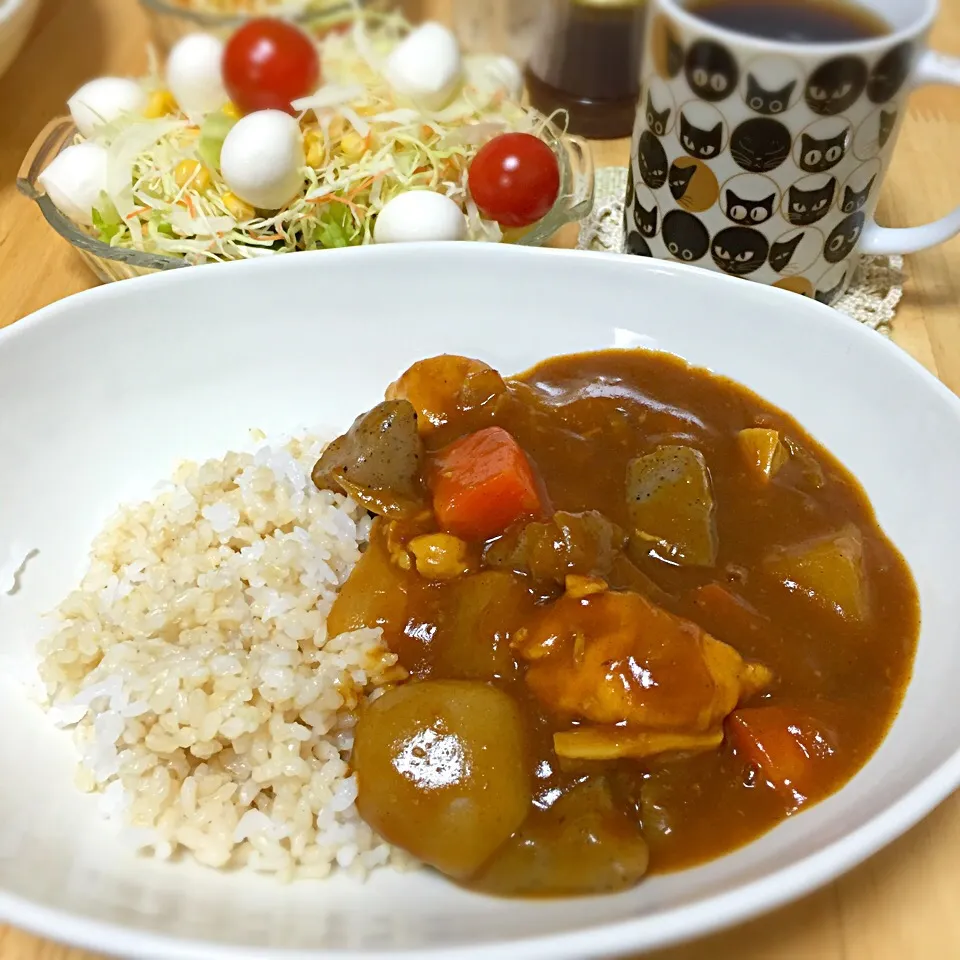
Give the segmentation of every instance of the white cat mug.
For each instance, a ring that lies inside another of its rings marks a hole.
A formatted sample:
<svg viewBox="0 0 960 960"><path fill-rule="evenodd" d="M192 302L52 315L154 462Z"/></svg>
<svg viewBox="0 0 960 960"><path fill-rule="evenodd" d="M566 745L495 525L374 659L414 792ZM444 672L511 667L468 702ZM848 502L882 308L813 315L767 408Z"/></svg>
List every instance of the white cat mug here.
<svg viewBox="0 0 960 960"><path fill-rule="evenodd" d="M906 254L938 244L960 232L960 207L938 222L897 230L877 226L873 216L910 91L920 85L938 83L960 86L960 67L925 48L926 36L936 15L936 0L859 0L859 5L884 19L892 31L876 38L825 44L778 42L735 32L707 23L683 7L683 0L649 0L641 92L633 135L625 212L626 252L678 260L781 287L832 305L846 290L861 254Z"/></svg>

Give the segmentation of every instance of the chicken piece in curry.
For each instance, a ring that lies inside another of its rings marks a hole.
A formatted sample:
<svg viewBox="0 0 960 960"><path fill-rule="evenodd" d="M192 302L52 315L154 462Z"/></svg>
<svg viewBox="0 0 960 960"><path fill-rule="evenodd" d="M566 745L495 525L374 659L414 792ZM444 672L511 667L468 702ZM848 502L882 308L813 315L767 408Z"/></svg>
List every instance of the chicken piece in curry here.
<svg viewBox="0 0 960 960"><path fill-rule="evenodd" d="M339 593L328 619L328 634L379 627L408 676L363 709L352 749L360 814L387 839L465 886L500 895L575 895L624 889L648 874L690 866L732 850L837 789L861 767L885 735L908 681L920 622L917 594L905 562L883 534L857 481L790 418L740 386L660 353L609 351L555 358L508 380L480 360L445 355L418 362L386 390L386 398L326 449L312 473L316 485L351 495L376 515L368 547Z"/></svg>

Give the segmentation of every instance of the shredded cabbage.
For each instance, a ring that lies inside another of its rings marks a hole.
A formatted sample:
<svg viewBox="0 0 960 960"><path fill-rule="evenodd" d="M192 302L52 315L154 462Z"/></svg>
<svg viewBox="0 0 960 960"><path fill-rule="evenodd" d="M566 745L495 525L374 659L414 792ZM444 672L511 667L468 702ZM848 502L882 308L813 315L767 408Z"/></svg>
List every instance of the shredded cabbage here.
<svg viewBox="0 0 960 960"><path fill-rule="evenodd" d="M483 218L467 191L467 174L472 157L487 139L506 130L556 134L552 121L510 99L499 76L498 57L464 56L462 85L455 98L442 109L428 113L394 93L380 71L388 54L411 28L399 14L356 13L351 30L328 33L317 43L325 86L295 103L307 141L321 147L308 153L301 192L284 209L243 214L219 173L220 149L234 119L220 111L198 119L178 113L159 119L126 116L98 130L94 138L108 149L108 187L93 220L95 235L112 246L186 257L191 262L228 260L276 253L370 243L376 215L396 194L419 187L444 193L464 209L470 240L497 242L503 238L499 225ZM141 81L148 93L163 86L155 70ZM194 162L198 171L184 183L181 172L185 161ZM350 131L354 134L348 150L343 138Z"/></svg>

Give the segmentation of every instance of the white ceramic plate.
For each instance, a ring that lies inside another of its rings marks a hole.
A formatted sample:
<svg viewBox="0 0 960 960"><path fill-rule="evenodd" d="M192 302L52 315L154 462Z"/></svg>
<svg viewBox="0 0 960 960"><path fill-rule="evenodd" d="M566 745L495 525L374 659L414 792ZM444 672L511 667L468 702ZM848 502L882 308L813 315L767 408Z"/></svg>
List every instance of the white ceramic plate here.
<svg viewBox="0 0 960 960"><path fill-rule="evenodd" d="M662 945L731 924L805 893L860 861L912 825L960 783L960 712L953 708L960 679L960 592L956 588L960 516L956 502L960 460L960 401L897 347L830 310L796 296L697 269L626 257L455 244L334 251L185 271L112 285L57 303L0 335L0 547L18 542L40 551L26 567L18 594L0 597L3 661L0 671L0 919L100 951L159 960L387 957L401 951L452 958L602 957ZM55 605L80 576L89 540L119 501L146 494L179 458L212 455L248 442L249 427L280 433L319 423L341 428L378 399L393 376L417 358L446 351L478 356L509 373L557 353L614 346L662 348L737 379L795 416L863 481L883 527L906 556L920 587L923 624L916 669L901 713L881 749L842 792L728 857L690 871L653 879L624 894L570 901L503 901L466 893L430 874L379 875L364 887L342 880L281 886L271 880L137 860L98 821L95 802L72 788L73 752L67 735L53 730L16 682L29 673L39 614Z"/></svg>

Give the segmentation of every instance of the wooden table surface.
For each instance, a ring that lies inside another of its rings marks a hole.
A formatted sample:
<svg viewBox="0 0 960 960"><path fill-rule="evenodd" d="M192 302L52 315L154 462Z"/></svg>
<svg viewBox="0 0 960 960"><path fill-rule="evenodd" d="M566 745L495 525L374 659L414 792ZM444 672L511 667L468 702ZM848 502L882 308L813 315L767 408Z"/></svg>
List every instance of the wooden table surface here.
<svg viewBox="0 0 960 960"><path fill-rule="evenodd" d="M960 793L904 837L848 875L798 903L728 932L654 955L656 960L808 960L887 960L960 958ZM100 74L135 74L144 69L146 26L135 0L45 0L27 48L0 83L0 328L50 302L95 285L95 280L68 245L52 234L34 204L17 194L14 184L17 169L34 136L50 118L63 112L66 98L85 80ZM915 93L880 205L879 220L889 226L907 226L938 217L960 201L960 178L953 175L960 153L960 93L946 89L929 89ZM941 247L908 258L905 294L894 324L894 339L960 393L960 238ZM93 955L44 941L13 928L0 926L0 960L96 960ZM932 43L946 53L960 55L960 0L945 0ZM625 163L629 145L621 141L595 145L597 165Z"/></svg>

